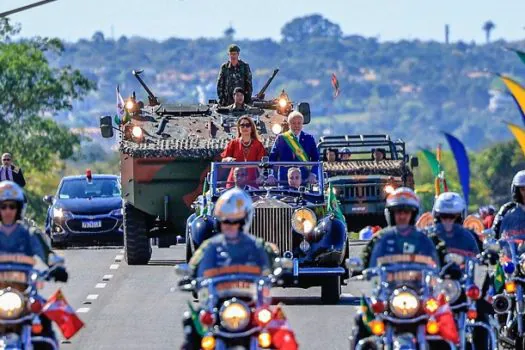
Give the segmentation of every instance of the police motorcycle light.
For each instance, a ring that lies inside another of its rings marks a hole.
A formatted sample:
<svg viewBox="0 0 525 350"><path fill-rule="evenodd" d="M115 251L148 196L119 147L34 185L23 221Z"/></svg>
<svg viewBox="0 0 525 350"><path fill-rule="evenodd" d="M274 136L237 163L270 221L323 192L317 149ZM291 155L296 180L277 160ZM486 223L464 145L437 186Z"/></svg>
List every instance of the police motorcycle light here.
<svg viewBox="0 0 525 350"><path fill-rule="evenodd" d="M467 297L473 300L477 300L480 298L481 294L479 287L475 285L468 286L465 293Z"/></svg>
<svg viewBox="0 0 525 350"><path fill-rule="evenodd" d="M86 169L86 179L89 181L93 180L92 179L92 173L90 169Z"/></svg>
<svg viewBox="0 0 525 350"><path fill-rule="evenodd" d="M505 282L505 291L509 294L514 294L516 291L516 283L513 281L509 281Z"/></svg>
<svg viewBox="0 0 525 350"><path fill-rule="evenodd" d="M37 314L38 314L42 311L43 307L43 303L39 300L32 297L29 300L30 309L32 313Z"/></svg>
<svg viewBox="0 0 525 350"><path fill-rule="evenodd" d="M209 327L215 324L216 319L214 314L210 312L205 310L201 310L201 311L199 314L199 319L200 323L204 325Z"/></svg>
<svg viewBox="0 0 525 350"><path fill-rule="evenodd" d="M373 334L377 336L380 336L384 334L385 332L385 326L383 321L376 319L369 323L369 326L372 333Z"/></svg>
<svg viewBox="0 0 525 350"><path fill-rule="evenodd" d="M473 320L477 319L478 314L476 309L477 308L473 307L467 311L467 317L469 320Z"/></svg>
<svg viewBox="0 0 525 350"><path fill-rule="evenodd" d="M233 299L224 303L219 313L221 323L224 327L230 331L238 331L243 329L249 324L250 320L251 313L247 305L242 302L235 299Z"/></svg>
<svg viewBox="0 0 525 350"><path fill-rule="evenodd" d="M216 341L214 337L211 335L207 335L203 337L201 341L201 348L204 350L212 350L214 349L216 345Z"/></svg>
<svg viewBox="0 0 525 350"><path fill-rule="evenodd" d="M255 313L255 321L259 326L263 327L267 325L272 319L272 312L266 307L260 307Z"/></svg>
<svg viewBox="0 0 525 350"><path fill-rule="evenodd" d="M410 290L406 289L396 289L392 294L391 298L389 302L391 312L396 316L402 318L410 318L415 316L420 308L420 302L416 293Z"/></svg>
<svg viewBox="0 0 525 350"><path fill-rule="evenodd" d="M426 300L423 307L426 313L430 315L435 313L438 310L439 306L439 302L434 298L430 298Z"/></svg>
<svg viewBox="0 0 525 350"><path fill-rule="evenodd" d="M22 294L16 290L12 290L11 287L0 291L0 318L5 319L15 319L19 317L23 312L25 307L25 303Z"/></svg>
<svg viewBox="0 0 525 350"><path fill-rule="evenodd" d="M303 235L308 234L314 229L317 223L317 218L315 214L311 209L305 208L302 208L295 210L292 216L292 228L298 233Z"/></svg>
<svg viewBox="0 0 525 350"><path fill-rule="evenodd" d="M374 313L382 313L384 312L386 308L386 304L384 301L375 299L373 301L372 299L371 307Z"/></svg>
<svg viewBox="0 0 525 350"><path fill-rule="evenodd" d="M519 266L520 272L523 274L525 274L525 254L522 254Z"/></svg>
<svg viewBox="0 0 525 350"><path fill-rule="evenodd" d="M504 272L508 274L512 274L515 270L515 266L513 262L506 262L503 267Z"/></svg>
<svg viewBox="0 0 525 350"><path fill-rule="evenodd" d="M272 338L269 332L263 332L258 335L258 342L260 347L263 348L270 348L270 347L272 344Z"/></svg>
<svg viewBox="0 0 525 350"><path fill-rule="evenodd" d="M277 123L275 124L273 124L271 128L272 132L277 135L281 133L283 129L282 125Z"/></svg>
<svg viewBox="0 0 525 350"><path fill-rule="evenodd" d="M439 331L439 324L433 317L429 319L426 325L426 330L428 334L433 335L437 334Z"/></svg>
<svg viewBox="0 0 525 350"><path fill-rule="evenodd" d="M33 320L31 328L32 333L37 334L37 335L42 333L43 331L43 325L42 325L40 320L39 317L35 317Z"/></svg>
<svg viewBox="0 0 525 350"><path fill-rule="evenodd" d="M505 295L504 294L501 294L494 296L492 302L492 306L494 310L497 314L501 314L505 313L509 311L511 306L511 302L509 298Z"/></svg>

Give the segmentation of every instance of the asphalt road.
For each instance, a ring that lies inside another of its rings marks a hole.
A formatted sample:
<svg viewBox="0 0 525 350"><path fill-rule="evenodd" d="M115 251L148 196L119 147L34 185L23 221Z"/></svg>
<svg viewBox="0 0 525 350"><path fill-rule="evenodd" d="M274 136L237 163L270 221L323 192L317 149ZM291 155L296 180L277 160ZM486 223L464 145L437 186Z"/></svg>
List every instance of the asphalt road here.
<svg viewBox="0 0 525 350"><path fill-rule="evenodd" d="M187 302L192 300L191 295L179 291L176 287L177 278L173 271L173 266L184 259L183 245L166 249L154 248L152 260L148 266L128 266L123 259L123 251L121 247L101 249L71 249L59 252L65 256L71 280L65 285L60 285L68 301L87 325L69 341L62 340L61 349L172 349L180 347L182 336L181 317L187 306ZM285 303L284 309L295 332L301 349L349 349L348 340L359 296L369 289L367 282L353 282L349 285L343 287L343 296L339 305L325 306L320 304L320 288L302 289L286 289L278 288L274 289L275 302ZM43 291L47 296L56 289L57 285L50 285ZM351 254L358 254L359 247L351 247Z"/></svg>

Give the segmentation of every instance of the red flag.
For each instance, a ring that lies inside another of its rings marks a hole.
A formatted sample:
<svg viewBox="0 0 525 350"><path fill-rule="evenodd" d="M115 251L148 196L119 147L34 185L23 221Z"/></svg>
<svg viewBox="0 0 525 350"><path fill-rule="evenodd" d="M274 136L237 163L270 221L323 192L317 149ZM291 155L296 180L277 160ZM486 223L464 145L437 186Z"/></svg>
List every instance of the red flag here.
<svg viewBox="0 0 525 350"><path fill-rule="evenodd" d="M76 314L72 307L68 304L59 288L47 301L43 308L43 314L58 325L63 335L67 339L69 339L77 333L84 325L84 324Z"/></svg>
<svg viewBox="0 0 525 350"><path fill-rule="evenodd" d="M453 314L448 303L447 302L444 294L443 293L438 296L438 302L440 306L436 312L436 319L439 325L439 333L443 339L450 341L456 344L459 343L459 335Z"/></svg>
<svg viewBox="0 0 525 350"><path fill-rule="evenodd" d="M331 82L334 89L335 90L334 94L334 98L335 98L340 94L339 83L337 78L334 72L331 77Z"/></svg>
<svg viewBox="0 0 525 350"><path fill-rule="evenodd" d="M280 305L278 305L275 309L272 314L272 319L268 325L268 330L272 336L272 342L276 349L283 350L298 350L298 344L295 338L294 332L290 327L288 323L285 315Z"/></svg>

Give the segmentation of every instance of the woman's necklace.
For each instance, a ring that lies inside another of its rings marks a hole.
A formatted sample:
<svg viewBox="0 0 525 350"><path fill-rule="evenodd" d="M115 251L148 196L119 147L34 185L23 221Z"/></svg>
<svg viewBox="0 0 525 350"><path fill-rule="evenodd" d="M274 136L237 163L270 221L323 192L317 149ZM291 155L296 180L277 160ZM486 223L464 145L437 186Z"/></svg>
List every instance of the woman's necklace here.
<svg viewBox="0 0 525 350"><path fill-rule="evenodd" d="M252 142L252 139L249 140L248 143L246 143L241 139L242 150L245 163L247 160L248 155L249 151L249 148Z"/></svg>
<svg viewBox="0 0 525 350"><path fill-rule="evenodd" d="M250 146L252 142L252 139L250 139L246 144L241 138L241 143L244 148L245 146L245 148Z"/></svg>

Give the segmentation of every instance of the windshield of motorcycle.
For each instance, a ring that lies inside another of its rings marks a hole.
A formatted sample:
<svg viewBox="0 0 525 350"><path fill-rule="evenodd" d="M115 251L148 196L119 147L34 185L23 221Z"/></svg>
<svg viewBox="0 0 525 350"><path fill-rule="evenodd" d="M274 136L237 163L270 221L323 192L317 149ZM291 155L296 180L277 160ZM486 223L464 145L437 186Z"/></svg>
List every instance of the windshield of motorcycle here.
<svg viewBox="0 0 525 350"><path fill-rule="evenodd" d="M34 258L18 254L0 254L0 288L12 287L23 291L29 280L29 276L28 276L36 262Z"/></svg>
<svg viewBox="0 0 525 350"><path fill-rule="evenodd" d="M387 263L380 266L382 267L377 268L378 274L373 280L380 285L385 286L390 290L392 290L401 286L407 286L416 289L421 288L426 283L430 283L433 287L437 282L438 271L436 267L423 263Z"/></svg>
<svg viewBox="0 0 525 350"><path fill-rule="evenodd" d="M324 188L322 171L322 167L321 163L307 162L270 162L265 165L255 162L223 162L223 163L212 163L212 173L211 188L214 195L218 195L225 190L230 188L237 187L241 188L248 192L259 191L279 191L294 192L298 193L303 190L305 194L312 195L324 195Z"/></svg>
<svg viewBox="0 0 525 350"><path fill-rule="evenodd" d="M249 278L244 274L233 274L228 276L228 278L212 277L202 281L201 283L201 287L198 292L200 300L206 300L212 292L216 298L221 299L236 297L246 301L255 301L258 297L258 287L260 279L260 276L253 276L253 278ZM263 294L269 294L269 286L263 286Z"/></svg>

